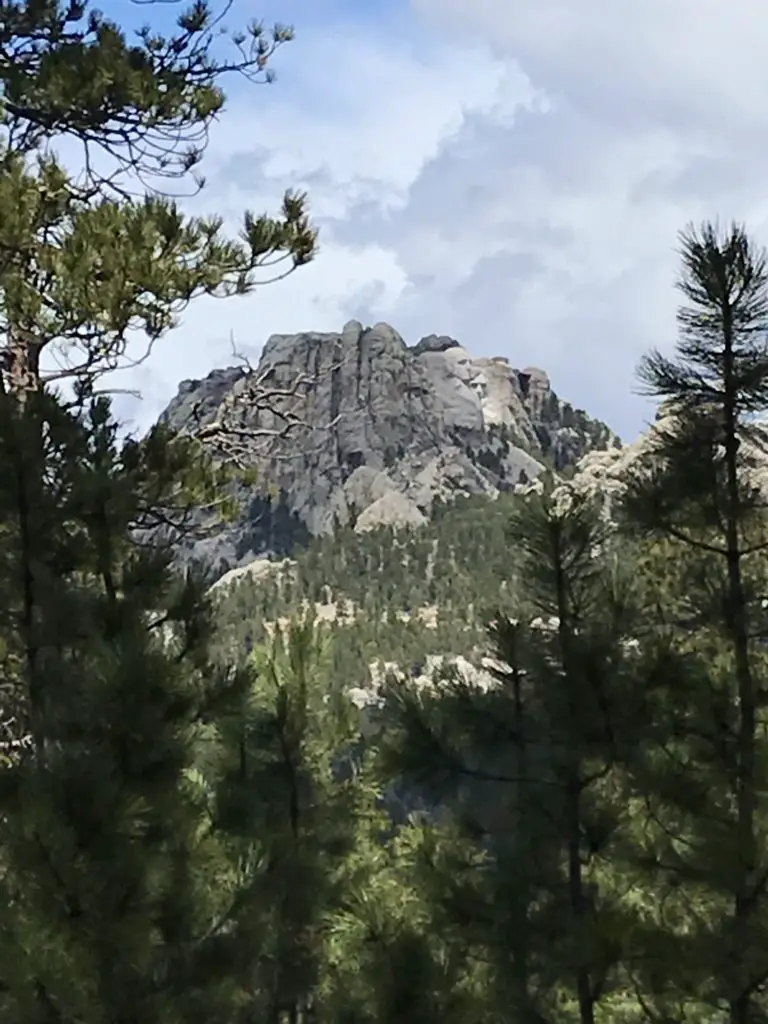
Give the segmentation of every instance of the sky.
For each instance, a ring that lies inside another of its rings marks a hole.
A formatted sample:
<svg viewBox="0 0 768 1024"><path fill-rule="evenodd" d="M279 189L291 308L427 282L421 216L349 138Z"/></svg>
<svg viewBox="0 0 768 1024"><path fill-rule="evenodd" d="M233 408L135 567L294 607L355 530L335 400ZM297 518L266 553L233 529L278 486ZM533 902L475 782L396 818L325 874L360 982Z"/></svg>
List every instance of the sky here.
<svg viewBox="0 0 768 1024"><path fill-rule="evenodd" d="M234 0L232 27L253 17L295 25L296 38L275 57L276 82L268 87L234 84L202 165L208 184L189 212L220 212L236 231L241 210L274 211L285 188L307 189L321 247L313 264L244 298L197 301L139 371L124 371L120 385L142 389L143 400L120 399L119 414L140 428L150 424L183 380L231 363L231 340L253 357L272 333L339 330L348 319L390 322L410 345L430 333L452 335L475 356L506 356L514 366L545 368L560 396L604 421L629 441L653 418L649 402L638 395L633 371L647 348L674 346L678 231L706 219L743 222L760 244L768 240L768 5L755 0L647 0L636 4L578 0L257 0L257 5ZM104 10L120 20L167 20L167 6L135 8L126 0L111 0Z"/></svg>

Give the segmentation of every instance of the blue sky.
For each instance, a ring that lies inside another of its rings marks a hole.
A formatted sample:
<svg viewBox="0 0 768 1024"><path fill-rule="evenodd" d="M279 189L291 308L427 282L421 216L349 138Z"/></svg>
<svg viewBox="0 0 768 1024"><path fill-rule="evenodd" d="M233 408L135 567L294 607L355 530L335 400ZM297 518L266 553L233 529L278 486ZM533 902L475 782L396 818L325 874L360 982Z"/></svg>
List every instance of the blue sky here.
<svg viewBox="0 0 768 1024"><path fill-rule="evenodd" d="M637 358L651 345L669 349L675 339L676 234L689 220L743 219L759 241L768 242L768 64L768 6L755 0L646 0L641 4L609 4L601 0L382 0L270 0L253 6L236 0L229 24L255 17L294 24L298 37L276 57L277 82L271 87L234 88L203 165L209 187L189 210L218 211L236 228L240 211L273 209L285 187L307 188L322 237L317 261L282 283L227 302L199 301L180 327L158 345L150 362L122 383L142 388L144 401L119 407L143 427L163 408L181 380L229 363L229 337L254 354L272 332L339 329L353 315L366 323L387 320L412 344L426 333L451 334L475 355L506 355L515 366L542 366L562 396L608 422L628 440L637 434L652 411L633 391ZM114 0L105 10L120 19L164 21L177 9Z"/></svg>

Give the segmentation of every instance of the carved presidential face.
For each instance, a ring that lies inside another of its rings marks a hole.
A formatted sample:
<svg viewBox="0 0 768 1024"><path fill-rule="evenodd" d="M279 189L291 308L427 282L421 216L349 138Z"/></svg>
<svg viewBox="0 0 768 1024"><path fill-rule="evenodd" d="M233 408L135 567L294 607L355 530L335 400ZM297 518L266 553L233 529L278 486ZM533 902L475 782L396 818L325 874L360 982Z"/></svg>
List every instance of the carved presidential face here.
<svg viewBox="0 0 768 1024"><path fill-rule="evenodd" d="M454 375L465 383L469 384L474 374L470 357L467 351L460 347L457 347L446 350L443 354L445 359Z"/></svg>

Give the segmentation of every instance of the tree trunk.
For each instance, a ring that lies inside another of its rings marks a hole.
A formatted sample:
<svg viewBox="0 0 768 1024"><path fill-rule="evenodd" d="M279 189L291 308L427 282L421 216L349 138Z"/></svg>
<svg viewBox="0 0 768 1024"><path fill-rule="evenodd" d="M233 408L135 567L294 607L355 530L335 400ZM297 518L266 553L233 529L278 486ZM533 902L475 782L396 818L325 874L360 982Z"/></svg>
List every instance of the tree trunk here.
<svg viewBox="0 0 768 1024"><path fill-rule="evenodd" d="M732 953L736 967L744 961L744 947L749 941L748 935L750 920L755 911L756 901L752 890L756 866L755 815L756 811L755 766L756 697L750 658L746 600L744 590L741 542L739 529L741 506L738 472L738 451L739 445L735 388L733 380L733 335L730 316L724 316L724 412L726 483L725 537L728 587L728 629L733 641L738 701L736 814L737 844L739 863L739 879L734 897L734 946ZM730 997L729 1014L730 1024L749 1024L752 1000L749 987L745 987Z"/></svg>

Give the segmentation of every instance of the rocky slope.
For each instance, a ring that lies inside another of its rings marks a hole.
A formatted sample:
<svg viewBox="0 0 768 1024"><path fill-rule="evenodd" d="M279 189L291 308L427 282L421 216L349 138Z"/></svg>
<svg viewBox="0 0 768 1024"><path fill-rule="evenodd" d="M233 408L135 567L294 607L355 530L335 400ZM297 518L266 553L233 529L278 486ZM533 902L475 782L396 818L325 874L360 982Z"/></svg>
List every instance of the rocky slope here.
<svg viewBox="0 0 768 1024"><path fill-rule="evenodd" d="M536 368L514 369L504 357L475 359L454 339L429 335L410 348L387 323L368 328L353 320L340 333L273 335L265 344L258 367L249 373L239 367L215 370L202 381L184 381L162 417L176 429L194 432L219 421L236 422L240 458L257 472L258 486L241 494L243 512L240 520L199 543L189 554L206 561L217 575L265 553L287 553L297 540L329 531L341 523L362 531L383 523L422 524L437 505L458 495L483 494L489 497L535 479L547 465L562 471L590 451L621 447L610 429L557 397L545 372Z"/></svg>

